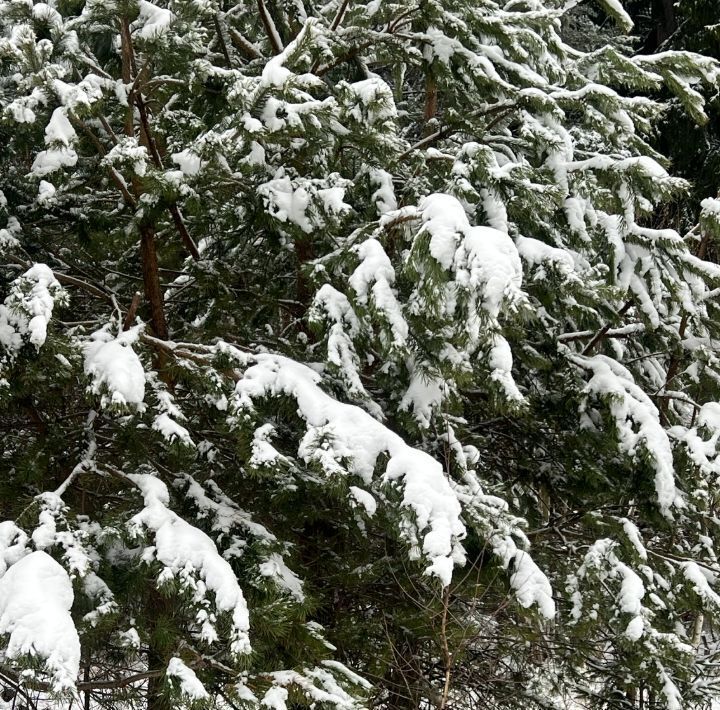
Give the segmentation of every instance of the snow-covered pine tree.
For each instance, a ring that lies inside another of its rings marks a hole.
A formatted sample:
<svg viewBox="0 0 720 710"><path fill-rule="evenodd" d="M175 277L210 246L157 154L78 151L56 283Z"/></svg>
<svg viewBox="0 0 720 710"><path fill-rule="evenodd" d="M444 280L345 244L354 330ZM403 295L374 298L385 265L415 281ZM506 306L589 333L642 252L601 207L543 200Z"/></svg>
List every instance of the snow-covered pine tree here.
<svg viewBox="0 0 720 710"><path fill-rule="evenodd" d="M562 18L571 3L534 0L289 2L0 0L2 251L0 325L3 518L0 528L0 678L12 703L59 709L75 698L86 707L451 708L700 707L718 694L713 626L718 613L716 530L719 365L714 351L720 269L702 259L720 229L720 201L706 200L699 225L684 236L647 226L654 208L685 190L646 141L662 105L651 97L665 86L697 122L705 121L701 86L716 86L719 66L702 56L675 52L629 58L610 47L583 54L560 40ZM602 2L624 29L630 22L616 0Z"/></svg>
<svg viewBox="0 0 720 710"><path fill-rule="evenodd" d="M671 160L674 173L691 181L691 191L679 205L673 206L673 212L688 225L697 222L701 202L707 195L716 195L720 187L718 176L720 165L719 139L720 133L720 117L715 101L710 101L707 108L708 122L688 128L684 109L676 100L670 99L668 108L658 126L653 144ZM720 57L720 38L716 4L709 0L684 0L678 3L651 3L637 0L628 6L628 10L637 21L637 31L648 51L659 52L667 50L692 50L717 59ZM709 260L718 261L711 250Z"/></svg>

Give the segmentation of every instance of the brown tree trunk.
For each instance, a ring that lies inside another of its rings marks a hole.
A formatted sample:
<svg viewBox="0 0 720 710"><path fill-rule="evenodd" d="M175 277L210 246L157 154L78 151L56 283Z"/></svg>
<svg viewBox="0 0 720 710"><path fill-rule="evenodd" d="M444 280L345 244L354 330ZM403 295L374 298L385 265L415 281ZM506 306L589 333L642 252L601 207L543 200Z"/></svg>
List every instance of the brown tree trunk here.
<svg viewBox="0 0 720 710"><path fill-rule="evenodd" d="M424 128L424 134L427 135L433 129L427 124L436 117L438 105L438 95L437 82L428 70L425 87L425 102L423 114Z"/></svg>
<svg viewBox="0 0 720 710"><path fill-rule="evenodd" d="M155 337L167 341L168 333L164 310L163 296L160 284L154 229L148 225L141 225L140 230L141 234L140 251L145 297L150 305L151 313L151 321Z"/></svg>
<svg viewBox="0 0 720 710"><path fill-rule="evenodd" d="M164 596L155 586L155 582L151 577L148 581L150 585L147 603L152 616L150 620L151 625L149 641L147 649L147 663L149 671L165 670L169 660L175 654L176 648L175 642L167 636L167 628L162 634L161 630L173 615L173 601ZM166 697L164 685L166 681L164 673L149 678L147 689L147 710L173 710L170 700Z"/></svg>
<svg viewBox="0 0 720 710"><path fill-rule="evenodd" d="M159 677L152 677L148 679L147 702L147 710L172 710L169 700L164 696L163 691L164 676ZM152 647L148 651L148 667L153 668L163 667L166 661L154 653Z"/></svg>
<svg viewBox="0 0 720 710"><path fill-rule="evenodd" d="M674 33L677 28L677 21L674 0L654 0L652 7L652 12L653 26L645 41L642 52L646 53L654 53Z"/></svg>

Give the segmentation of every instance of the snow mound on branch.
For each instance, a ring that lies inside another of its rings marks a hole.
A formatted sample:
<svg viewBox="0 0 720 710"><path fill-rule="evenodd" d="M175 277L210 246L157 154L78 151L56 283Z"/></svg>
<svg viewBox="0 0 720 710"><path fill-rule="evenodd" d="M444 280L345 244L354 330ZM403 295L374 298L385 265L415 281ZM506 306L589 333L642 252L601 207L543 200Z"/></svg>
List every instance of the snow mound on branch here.
<svg viewBox="0 0 720 710"><path fill-rule="evenodd" d="M527 265L535 270L534 279L539 280L545 276L543 266L552 265L563 277L568 277L574 272L574 264L572 256L566 250L553 247L536 239L520 236L514 240L519 253Z"/></svg>
<svg viewBox="0 0 720 710"><path fill-rule="evenodd" d="M99 394L104 386L110 391L110 403L139 405L143 402L145 391L145 373L141 362L131 346L137 339L142 326L137 326L114 337L104 328L93 333L90 342L84 346L85 359L84 366L85 373L93 377L92 391ZM103 395L103 405L107 398Z"/></svg>
<svg viewBox="0 0 720 710"><path fill-rule="evenodd" d="M209 694L202 683L198 678L194 671L190 668L178 657L172 657L167 665L166 675L171 678L175 678L179 681L181 693L189 698L193 700L202 700L208 698Z"/></svg>
<svg viewBox="0 0 720 710"><path fill-rule="evenodd" d="M332 174L323 180L300 178L292 179L280 169L273 179L259 186L256 191L263 199L267 212L280 222L293 224L308 234L325 227L329 218L338 217L349 211L350 207L344 200L347 183L336 174ZM317 209L317 205L322 205L322 210Z"/></svg>
<svg viewBox="0 0 720 710"><path fill-rule="evenodd" d="M146 0L142 0L138 3L139 11L139 15L137 20L131 24L131 29L137 32L137 36L146 39L152 39L160 36L166 33L170 25L174 19L174 15L167 9L161 8Z"/></svg>
<svg viewBox="0 0 720 710"><path fill-rule="evenodd" d="M281 588L297 601L301 604L305 599L302 581L285 563L282 557L276 553L272 553L266 560L259 565L259 571L262 576L272 578L278 585Z"/></svg>
<svg viewBox="0 0 720 710"><path fill-rule="evenodd" d="M355 292L358 302L364 305L368 302L368 298L371 293L375 306L387 320L393 336L393 344L399 347L403 347L407 340L409 330L393 288L396 275L390 259L377 239L369 239L353 248L360 262L349 279L349 283Z"/></svg>
<svg viewBox="0 0 720 710"><path fill-rule="evenodd" d="M0 227L0 250L15 248L19 245L18 236L22 230L17 218L13 217L8 217L5 229ZM0 207L5 207L6 203L5 197L0 189Z"/></svg>
<svg viewBox="0 0 720 710"><path fill-rule="evenodd" d="M522 284L522 265L518 251L512 239L505 233L493 228L484 226L471 226L460 202L451 195L438 193L424 197L419 207L423 222L421 233L426 232L430 235L430 253L445 269L453 270L459 283L463 286L477 290L482 297L482 306L489 316L495 318L499 315L503 301L519 290Z"/></svg>
<svg viewBox="0 0 720 710"><path fill-rule="evenodd" d="M186 428L179 424L166 413L164 411L155 418L152 425L152 429L157 431L167 440L171 442L176 440L188 446L195 447L190 435Z"/></svg>
<svg viewBox="0 0 720 710"><path fill-rule="evenodd" d="M655 487L659 506L664 515L671 517L670 508L683 508L683 500L675 485L674 466L672 448L667 432L660 422L660 415L657 408L648 395L635 382L630 372L621 364L603 355L597 355L590 357L572 356L572 361L581 368L589 370L592 374L583 391L588 398L594 396L606 401L616 424L619 448L624 453L635 458L644 450L652 461L655 471ZM587 401L581 413L585 414Z"/></svg>
<svg viewBox="0 0 720 710"><path fill-rule="evenodd" d="M273 710L287 710L286 700L288 699L288 691L280 687L274 686L269 689L266 692L261 703L263 707L271 708Z"/></svg>
<svg viewBox="0 0 720 710"><path fill-rule="evenodd" d="M464 326L467 339L466 354L473 354L483 343L486 348L492 379L498 383L509 400L519 402L525 400L512 378L512 353L509 345L500 332L498 318L505 307L515 308L516 304L526 300L521 288L523 272L518 248L508 234L491 227L470 225L462 204L454 196L439 193L426 196L418 206L423 225L417 236L429 235L429 250L432 257L446 270L453 274L455 282L453 296L463 294L468 303ZM448 302L446 310L450 314L455 306Z"/></svg>
<svg viewBox="0 0 720 710"><path fill-rule="evenodd" d="M26 302L31 316L27 326L30 342L38 348L45 343L47 335L47 328L54 306L54 301L51 291L59 288L59 284L50 269L45 264L36 264L24 274L25 279L36 281Z"/></svg>
<svg viewBox="0 0 720 710"><path fill-rule="evenodd" d="M51 269L44 264L39 263L34 265L13 282L11 292L0 307L0 345L12 352L21 348L24 335L37 350L45 343L47 336L47 327L50 321L56 300L64 294Z"/></svg>
<svg viewBox="0 0 720 710"><path fill-rule="evenodd" d="M39 152L34 161L31 170L31 174L36 177L42 177L63 167L72 167L77 163L78 157L73 147L77 137L76 133L69 120L67 110L64 106L55 109L45 130L45 142L49 149Z"/></svg>
<svg viewBox="0 0 720 710"><path fill-rule="evenodd" d="M515 593L517 599L522 607L528 608L536 604L542 616L549 619L555 616L555 603L552 596L552 588L546 576L535 563L530 554L523 550L519 549L511 537L494 536L490 541L494 552L502 561L505 569L512 563L512 573L510 577L510 584Z"/></svg>
<svg viewBox="0 0 720 710"><path fill-rule="evenodd" d="M377 76L371 76L370 78L349 84L341 84L348 93L349 115L353 116L358 122L366 122L369 126L394 120L397 116L397 112L392 91L386 82Z"/></svg>
<svg viewBox="0 0 720 710"><path fill-rule="evenodd" d="M0 523L0 577L5 573L9 566L13 565L25 556L28 552L27 548L28 536L23 530L16 526L14 522L8 520Z"/></svg>
<svg viewBox="0 0 720 710"><path fill-rule="evenodd" d="M79 638L70 613L74 598L72 584L66 570L45 552L35 551L24 557L10 567L0 579L0 633L9 635L5 655L9 658L16 658L27 655L39 657L44 660L46 668L53 674L52 687L55 692L73 688L78 674L81 654Z"/></svg>
<svg viewBox="0 0 720 710"><path fill-rule="evenodd" d="M205 587L215 594L215 607L231 614L233 624L231 650L236 654L251 652L248 636L249 624L248 608L231 566L219 553L214 543L205 533L191 525L168 508L170 498L166 485L154 476L147 474L128 474L127 478L137 485L144 498L145 508L131 519L130 524L136 528L146 528L155 533L154 557L164 565L171 576L177 575L183 585L194 588L197 602L204 598ZM218 635L205 614L200 635L208 642L216 641ZM194 572L202 579L202 585L192 577Z"/></svg>
<svg viewBox="0 0 720 710"><path fill-rule="evenodd" d="M578 570L577 577L573 576L570 586L575 588L573 599L574 603L571 615L576 622L582 618L583 599L577 587L578 579L582 580L587 579L593 585L599 578L606 585L608 579L620 580L620 589L615 601L619 611L632 617L625 627L624 636L631 641L637 641L645 634L645 616L647 612L643 604L646 591L642 580L634 570L618 558L614 551L617 547L617 543L609 538L603 538L592 544L585 556L583 563Z"/></svg>

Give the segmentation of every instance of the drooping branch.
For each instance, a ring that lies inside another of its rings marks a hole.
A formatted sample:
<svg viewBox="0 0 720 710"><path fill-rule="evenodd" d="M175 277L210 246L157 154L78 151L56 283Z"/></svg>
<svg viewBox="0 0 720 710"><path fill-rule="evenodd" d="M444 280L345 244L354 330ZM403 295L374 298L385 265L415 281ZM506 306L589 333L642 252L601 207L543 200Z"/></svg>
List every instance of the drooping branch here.
<svg viewBox="0 0 720 710"><path fill-rule="evenodd" d="M668 387L678 374L681 362L681 354L677 349L670 359L666 373L665 383L662 390L667 390ZM702 236L697 248L696 253L697 258L704 259L707 253L707 249L709 240L709 235L706 231ZM685 334L689 321L689 317L687 311L682 315L678 331L678 335L681 341ZM668 410L670 397L664 395L660 400L659 409L665 416Z"/></svg>

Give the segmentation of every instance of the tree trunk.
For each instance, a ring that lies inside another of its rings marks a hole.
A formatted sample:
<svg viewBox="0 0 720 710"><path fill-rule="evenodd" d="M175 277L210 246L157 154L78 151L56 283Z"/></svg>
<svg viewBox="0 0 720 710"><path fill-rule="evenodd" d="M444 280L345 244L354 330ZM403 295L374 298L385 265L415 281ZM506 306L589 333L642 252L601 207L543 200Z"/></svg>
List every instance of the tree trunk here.
<svg viewBox="0 0 720 710"><path fill-rule="evenodd" d="M652 7L652 11L653 25L647 37L643 47L643 53L654 53L674 33L677 28L677 22L674 5L674 0L654 0Z"/></svg>
<svg viewBox="0 0 720 710"><path fill-rule="evenodd" d="M140 252L145 296L150 305L151 313L151 321L155 337L167 341L168 333L164 310L163 296L160 284L154 229L148 225L142 225L140 229L141 235Z"/></svg>
<svg viewBox="0 0 720 710"><path fill-rule="evenodd" d="M424 134L426 135L432 132L432 127L428 125L430 121L436 117L438 104L438 98L437 83L428 68L428 73L426 77L425 92L425 101L423 114L424 128Z"/></svg>

